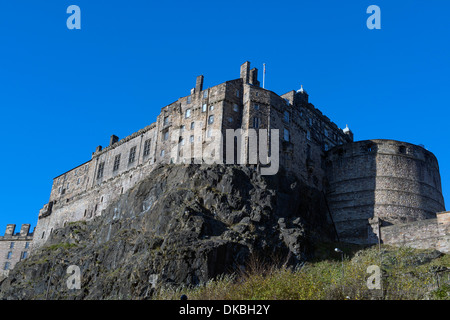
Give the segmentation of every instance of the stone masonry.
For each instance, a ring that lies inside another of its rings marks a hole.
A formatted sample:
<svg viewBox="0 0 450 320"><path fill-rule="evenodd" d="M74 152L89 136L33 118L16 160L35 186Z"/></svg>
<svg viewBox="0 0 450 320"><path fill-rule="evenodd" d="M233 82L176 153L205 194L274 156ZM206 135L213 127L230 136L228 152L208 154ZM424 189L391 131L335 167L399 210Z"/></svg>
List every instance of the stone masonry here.
<svg viewBox="0 0 450 320"><path fill-rule="evenodd" d="M49 201L40 211L32 245L37 248L43 245L54 230L74 221L89 220L97 216L112 202L147 176L156 166L171 163L201 163L209 158L218 163L225 163L225 159L238 159L238 150L243 150L243 164L254 164L251 134L239 136L239 130L247 132L254 131L259 142L264 135L270 151L273 142L278 142L279 169L296 176L307 184L323 193L329 203L330 213L341 241L370 244L378 242L381 227L436 218L436 212L445 211L437 160L432 153L418 146L393 140L373 140L353 142L353 134L348 127L341 129L309 102L309 97L303 87L280 95L259 86L257 68L250 69L250 62L241 65L239 78L227 81L209 88L203 88L203 75L199 76L189 94L162 108L155 122L121 140L113 134L107 147L98 146L88 161L54 178ZM237 143L229 151L225 142L229 139L236 139ZM263 161L259 158L262 167L273 165L273 156L267 165ZM273 129L278 130L278 135L272 134Z"/></svg>
<svg viewBox="0 0 450 320"><path fill-rule="evenodd" d="M16 233L15 232L16 225L12 224L8 224L4 236L0 236L0 276L7 276L10 270L14 268L15 264L19 261L28 257L30 253L32 247L33 233L29 233L30 225L28 224L23 224L21 227L20 232Z"/></svg>

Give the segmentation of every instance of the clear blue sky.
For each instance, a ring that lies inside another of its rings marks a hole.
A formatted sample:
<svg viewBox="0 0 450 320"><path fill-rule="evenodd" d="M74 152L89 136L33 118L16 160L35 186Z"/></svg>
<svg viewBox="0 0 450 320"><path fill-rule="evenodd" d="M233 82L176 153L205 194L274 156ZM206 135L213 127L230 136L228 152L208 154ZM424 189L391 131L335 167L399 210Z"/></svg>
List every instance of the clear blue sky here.
<svg viewBox="0 0 450 320"><path fill-rule="evenodd" d="M88 160L97 145L107 146L111 133L122 138L153 122L162 107L189 93L197 75L204 74L206 88L239 77L239 66L247 60L260 70L267 64L266 87L279 94L304 86L310 96L310 101L341 128L348 124L357 140L381 138L399 140L423 145L435 154L439 160L444 198L450 200L450 149L448 140L450 53L450 1L435 0L307 1L154 1L31 0L27 1L3 1L0 7L0 77L1 137L0 232L2 236L7 223L29 223L36 226L39 209L48 201L52 178ZM81 30L67 30L67 7L73 3L81 8ZM368 30L366 8L373 3L381 8L381 30Z"/></svg>

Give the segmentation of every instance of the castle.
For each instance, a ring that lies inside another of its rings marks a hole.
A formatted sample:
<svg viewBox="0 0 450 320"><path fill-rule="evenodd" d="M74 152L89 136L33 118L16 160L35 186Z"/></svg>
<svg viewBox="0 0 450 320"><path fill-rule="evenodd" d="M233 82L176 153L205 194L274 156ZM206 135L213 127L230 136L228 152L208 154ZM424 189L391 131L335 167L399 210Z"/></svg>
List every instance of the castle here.
<svg viewBox="0 0 450 320"><path fill-rule="evenodd" d="M211 132L220 132L256 129L267 134L267 143L277 138L279 165L287 172L293 174L310 186L323 192L327 200L332 218L341 241L363 244L372 244L381 241L388 243L396 237L383 238L383 228L392 228L385 235L397 233L392 227L412 222L427 221L430 226L424 238L433 233L434 244L444 250L449 250L448 227L448 213L436 214L445 210L437 159L432 153L419 146L392 140L353 141L353 134L348 127L341 129L313 105L303 87L280 95L261 87L256 68L250 69L250 63L246 62L240 66L240 77L206 89L203 88L203 76L198 76L194 87L189 94L162 108L155 122L121 140L113 134L107 147L98 146L88 161L54 178L49 201L40 211L33 239L33 245L36 249L44 244L54 229L62 227L69 222L91 219L100 214L109 204L144 178L159 164L179 162L179 157L190 160L197 147L215 152L225 156L224 140L212 138ZM240 143L243 151L248 152L250 145L249 137L245 135ZM272 129L277 129L278 135L270 135ZM250 156L247 152L244 158L250 163Z"/></svg>

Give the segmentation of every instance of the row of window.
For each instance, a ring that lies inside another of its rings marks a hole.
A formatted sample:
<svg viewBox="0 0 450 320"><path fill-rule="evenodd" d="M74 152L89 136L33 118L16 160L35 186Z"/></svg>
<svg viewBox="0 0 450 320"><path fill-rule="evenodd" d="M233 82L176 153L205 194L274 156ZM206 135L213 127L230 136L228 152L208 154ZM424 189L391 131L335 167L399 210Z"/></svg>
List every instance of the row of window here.
<svg viewBox="0 0 450 320"><path fill-rule="evenodd" d="M23 251L22 253L21 251L21 259L25 259L28 255L28 252L27 251ZM6 259L10 260L12 257L12 253L14 252L10 251L7 254Z"/></svg>
<svg viewBox="0 0 450 320"><path fill-rule="evenodd" d="M128 164L131 164L135 162L136 158L136 146L134 146L130 149L128 157ZM149 156L150 153L151 139L147 139L144 143L143 156L144 158L148 156ZM121 154L115 155L113 167L113 172L115 172L119 169L121 160ZM99 165L97 173L97 179L99 179L103 177L104 172L105 162L101 162Z"/></svg>
<svg viewBox="0 0 450 320"><path fill-rule="evenodd" d="M204 90L206 91L203 91L203 98L207 98L208 96L208 90ZM187 102L189 105L192 101L192 98L193 97L189 96L187 98Z"/></svg>
<svg viewBox="0 0 450 320"><path fill-rule="evenodd" d="M89 167L89 164L87 164L83 166L85 167L83 168L81 168L75 169L74 174L74 176L77 176L78 174L82 174L88 171ZM59 184L62 182L66 181L68 177L68 174L66 174L62 177L60 177L58 178L56 183ZM78 180L80 180L79 178Z"/></svg>
<svg viewBox="0 0 450 320"><path fill-rule="evenodd" d="M10 249L14 249L15 245L15 242L10 242ZM29 248L30 243L28 242L26 242L24 248L27 249Z"/></svg>

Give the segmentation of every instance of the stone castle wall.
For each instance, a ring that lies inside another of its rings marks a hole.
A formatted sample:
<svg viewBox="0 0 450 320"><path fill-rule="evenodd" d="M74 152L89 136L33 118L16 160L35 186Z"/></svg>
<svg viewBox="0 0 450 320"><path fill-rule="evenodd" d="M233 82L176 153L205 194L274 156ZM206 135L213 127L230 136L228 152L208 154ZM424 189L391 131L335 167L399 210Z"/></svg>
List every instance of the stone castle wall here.
<svg viewBox="0 0 450 320"><path fill-rule="evenodd" d="M195 155L196 148L217 154L216 150L221 150L225 153L225 141L211 137L211 132L224 132L228 129L279 129L280 165L318 189L322 189L325 174L323 162L326 150L334 146L352 141L352 136L346 134L311 104L308 101L308 95L302 90L289 92L281 96L269 90L260 87L257 78L257 69L250 69L250 65L247 61L241 67L240 78L222 83L207 89L203 90L203 76L197 77L195 87L188 96L182 97L162 109L156 122L121 140L111 135L110 145L104 149L100 145L92 155L92 159L54 179L49 202L41 209L33 243L36 248L44 244L54 229L61 227L70 222L91 219L97 215L121 194L131 188L151 171L157 165L163 163L178 163L181 157L185 162L188 155ZM248 151L248 140L243 142L246 149Z"/></svg>
<svg viewBox="0 0 450 320"><path fill-rule="evenodd" d="M329 185L327 194L331 212L339 234L344 241L358 243L374 243L377 239L376 235L377 231L369 224L369 219L377 218L381 220L384 225L397 224L421 220L435 218L437 212L445 210L444 201L442 196L439 170L437 161L432 153L419 146L392 140L367 140L336 147L329 152L327 166Z"/></svg>
<svg viewBox="0 0 450 320"><path fill-rule="evenodd" d="M310 186L326 193L330 210L341 241L368 244L378 242L380 222L382 227L435 218L437 212L445 210L437 161L433 154L418 146L393 140L372 140L353 142L353 133L347 128L342 130L309 102L309 95L302 89L280 95L259 86L256 68L250 70L250 65L247 61L241 66L239 78L203 90L203 76L197 77L195 86L189 94L162 108L155 122L125 138L111 137L109 146L103 149L100 145L93 154L91 160L59 176L54 179L49 201L40 212L34 238L34 248L43 245L54 229L61 227L70 222L91 219L98 215L111 203L145 177L159 164L176 163L200 163L209 155L219 163L225 163L226 157L226 130L255 129L256 135L265 134L272 138L271 129L279 130L279 154L280 166L290 174L295 175ZM251 136L242 139L245 151L249 152L251 145ZM251 161L250 152L245 157L246 163ZM238 148L237 144L233 150L236 155ZM257 131L261 129L267 129L267 133ZM202 159L194 159L199 154Z"/></svg>
<svg viewBox="0 0 450 320"><path fill-rule="evenodd" d="M386 226L381 228L381 239L383 243L399 246L406 246L421 249L426 249L433 248L445 253L450 253L450 212L441 212L436 215L436 218L395 225Z"/></svg>

